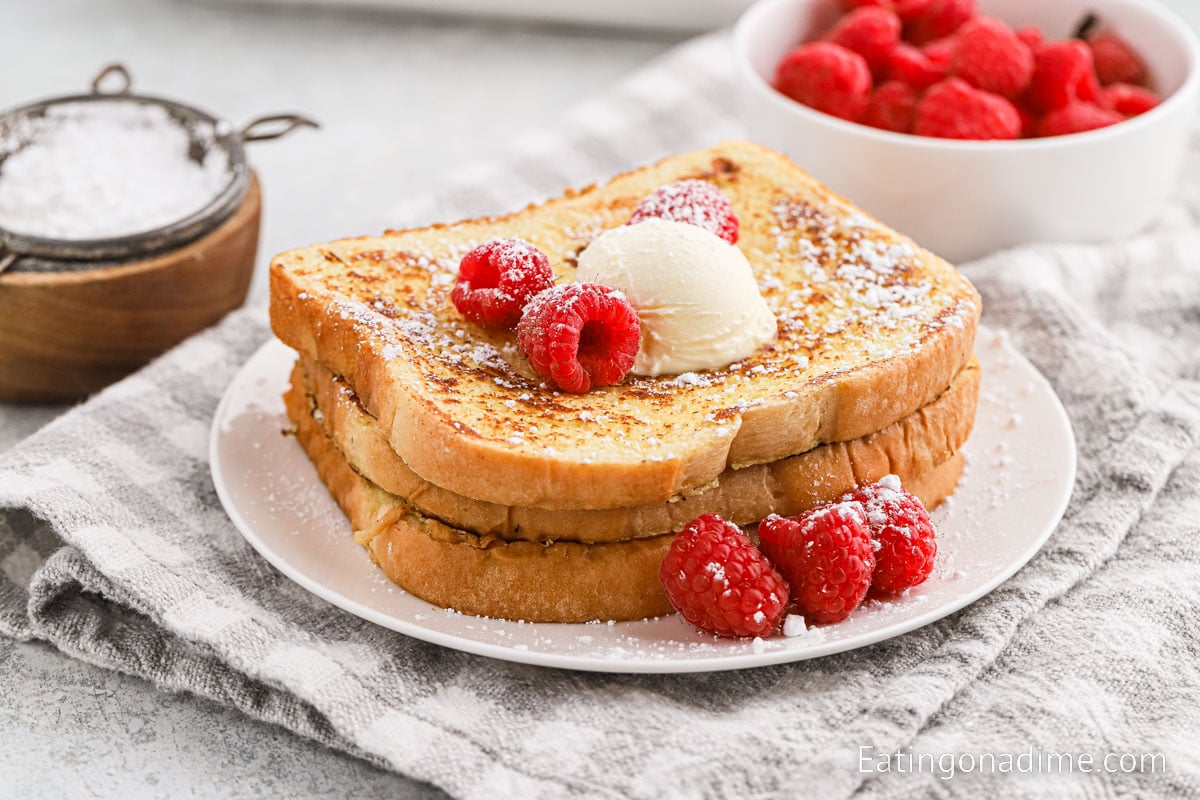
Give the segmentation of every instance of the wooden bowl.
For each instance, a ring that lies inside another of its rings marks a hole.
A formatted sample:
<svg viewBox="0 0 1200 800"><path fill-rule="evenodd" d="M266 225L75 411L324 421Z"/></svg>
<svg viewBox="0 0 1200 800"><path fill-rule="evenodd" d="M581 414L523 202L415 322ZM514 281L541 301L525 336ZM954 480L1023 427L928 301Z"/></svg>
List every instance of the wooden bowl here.
<svg viewBox="0 0 1200 800"><path fill-rule="evenodd" d="M0 275L0 400L27 402L69 401L84 397L130 373L189 336L209 326L244 302L253 275L260 226L261 198L257 176L253 174L245 198L235 212L211 232L178 249L130 263L72 272L8 272Z"/></svg>

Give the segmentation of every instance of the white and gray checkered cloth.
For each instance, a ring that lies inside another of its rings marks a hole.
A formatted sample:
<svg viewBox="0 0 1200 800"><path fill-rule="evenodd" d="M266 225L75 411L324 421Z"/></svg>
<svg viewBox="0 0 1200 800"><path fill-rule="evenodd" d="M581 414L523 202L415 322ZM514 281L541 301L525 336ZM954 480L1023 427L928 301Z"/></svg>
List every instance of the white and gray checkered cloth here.
<svg viewBox="0 0 1200 800"><path fill-rule="evenodd" d="M858 651L808 662L739 672L664 676L582 674L498 662L415 641L362 621L313 597L268 566L240 537L222 511L209 477L206 446L214 406L233 373L269 334L262 309L241 311L0 455L0 633L45 640L82 659L146 678L165 689L200 694L466 798L521 797L992 797L1200 797L1200 448L1200 145L1198 141L1176 202L1155 232L1114 245L1032 247L996 255L967 269L984 296L987 324L1005 329L1054 385L1076 426L1081 468L1067 516L1040 555L985 600L919 631ZM437 199L379 222L401 226L507 209L660 157L739 134L726 38L710 37L683 47L567 117L561 127L520 145L505 162L460 176ZM1120 774L868 774L858 771L861 747L905 753L1162 752L1167 769ZM5 408L0 423L13 425L21 412Z"/></svg>

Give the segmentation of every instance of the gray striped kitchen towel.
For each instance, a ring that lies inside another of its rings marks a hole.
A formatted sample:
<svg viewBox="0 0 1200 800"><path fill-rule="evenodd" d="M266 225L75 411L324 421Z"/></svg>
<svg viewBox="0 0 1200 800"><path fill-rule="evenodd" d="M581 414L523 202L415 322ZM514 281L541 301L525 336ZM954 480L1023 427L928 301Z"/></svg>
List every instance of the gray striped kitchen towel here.
<svg viewBox="0 0 1200 800"><path fill-rule="evenodd" d="M985 297L987 324L1006 329L1058 390L1076 427L1081 467L1070 510L1042 553L1002 587L964 611L905 636L850 653L803 663L740 672L663 676L581 674L499 662L425 644L368 624L317 600L273 570L242 540L221 510L209 477L205 443L216 401L235 370L268 335L262 309L243 311L60 418L0 457L0 632L43 639L86 660L209 697L466 798L521 797L1029 797L1200 796L1200 762L1194 748L1200 720L1200 318L1200 142L1176 202L1157 230L1114 245L1030 247L996 255L967 269ZM501 163L460 175L438 197L379 222L400 226L511 208L658 157L738 134L726 38L717 36L688 44L567 117L561 127L520 145ZM966 755L1045 752L1095 756L1097 769L1052 775L962 769ZM912 757L885 773L860 770L863 747ZM1099 768L1106 753L1163 755L1129 773ZM922 754L943 768L912 771Z"/></svg>

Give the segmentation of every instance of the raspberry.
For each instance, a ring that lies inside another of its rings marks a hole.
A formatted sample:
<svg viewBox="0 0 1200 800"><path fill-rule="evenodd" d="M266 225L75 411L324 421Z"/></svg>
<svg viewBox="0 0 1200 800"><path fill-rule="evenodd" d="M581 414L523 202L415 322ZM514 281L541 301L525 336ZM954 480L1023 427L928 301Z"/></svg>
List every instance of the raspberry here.
<svg viewBox="0 0 1200 800"><path fill-rule="evenodd" d="M1096 74L1102 86L1118 83L1125 83L1139 85L1145 83L1146 69L1141 59L1136 52L1125 40L1113 33L1100 33L1086 40L1092 51Z"/></svg>
<svg viewBox="0 0 1200 800"><path fill-rule="evenodd" d="M799 46L784 56L776 71L776 89L796 101L815 109L848 120L857 119L865 108L872 85L872 76L866 61L858 54L830 42L818 42Z"/></svg>
<svg viewBox="0 0 1200 800"><path fill-rule="evenodd" d="M1034 68L1034 59L1031 51L1003 21L988 17L981 17L964 24L956 35L958 40L952 62L952 71L958 76L980 89L1011 97L1023 92L1030 83Z"/></svg>
<svg viewBox="0 0 1200 800"><path fill-rule="evenodd" d="M1075 100L1094 102L1099 93L1090 50L1084 43L1073 40L1046 43L1034 49L1035 69L1025 100L1034 112L1042 113L1060 108Z"/></svg>
<svg viewBox="0 0 1200 800"><path fill-rule="evenodd" d="M841 46L862 56L874 74L882 74L887 65L889 55L900 40L901 23L895 13L889 9L875 6L867 6L855 10L844 16L826 36L825 40Z"/></svg>
<svg viewBox="0 0 1200 800"><path fill-rule="evenodd" d="M894 10L902 21L907 21L923 12L934 0L842 0L843 7L848 11L864 7L879 7Z"/></svg>
<svg viewBox="0 0 1200 800"><path fill-rule="evenodd" d="M459 312L469 320L486 327L511 328L517 324L524 306L531 297L554 284L554 276L547 256L532 244L524 240L513 239L493 239L479 245L465 255L461 261L455 285L451 293L451 300Z"/></svg>
<svg viewBox="0 0 1200 800"><path fill-rule="evenodd" d="M911 43L920 45L952 34L964 24L976 16L976 0L932 0L922 11L911 18L906 27L907 38Z"/></svg>
<svg viewBox="0 0 1200 800"><path fill-rule="evenodd" d="M760 523L758 531L761 548L792 586L792 598L806 617L819 623L831 623L841 621L860 605L870 588L875 559L870 535L860 505L846 503L820 507L797 517L784 518L773 514Z"/></svg>
<svg viewBox="0 0 1200 800"><path fill-rule="evenodd" d="M659 577L671 603L684 618L701 629L718 635L748 637L768 635L778 627L786 607L789 590L784 580L739 528L715 514L707 514L696 519L676 535L660 566Z"/></svg>
<svg viewBox="0 0 1200 800"><path fill-rule="evenodd" d="M571 283L555 286L541 292L528 303L517 327L518 341L530 364L540 377L553 386L567 392L584 393L595 387L614 384L622 380L633 366L640 342L640 321L636 312L620 292L600 285Z"/></svg>
<svg viewBox="0 0 1200 800"><path fill-rule="evenodd" d="M926 12L934 0L895 0L893 4L895 10L902 22L907 22Z"/></svg>
<svg viewBox="0 0 1200 800"><path fill-rule="evenodd" d="M1032 50L1045 42L1045 35L1042 30L1034 26L1027 26L1017 30L1015 34L1019 40Z"/></svg>
<svg viewBox="0 0 1200 800"><path fill-rule="evenodd" d="M1050 137L1090 131L1105 127L1124 121L1126 117L1117 111L1106 109L1092 103L1074 102L1050 112L1041 118L1035 130L1036 135L1040 137Z"/></svg>
<svg viewBox="0 0 1200 800"><path fill-rule="evenodd" d="M1036 115L1023 105L1015 105L1021 120L1021 138L1033 138L1036 134L1036 128L1039 120Z"/></svg>
<svg viewBox="0 0 1200 800"><path fill-rule="evenodd" d="M947 75L957 46L957 37L951 36L928 43L921 48L922 52L934 67L943 70Z"/></svg>
<svg viewBox="0 0 1200 800"><path fill-rule="evenodd" d="M858 487L843 497L843 501L861 503L870 534L875 544L875 566L872 578L871 594L875 596L892 595L923 583L932 571L937 550L935 531L927 511L919 499L902 489L897 475L889 475L877 483Z"/></svg>
<svg viewBox="0 0 1200 800"><path fill-rule="evenodd" d="M950 78L930 88L918 106L914 132L919 135L955 139L983 140L1018 138L1021 132L1021 117L1014 105L1003 97L974 88L959 78Z"/></svg>
<svg viewBox="0 0 1200 800"><path fill-rule="evenodd" d="M728 198L718 189L706 181L690 179L663 186L640 202L627 224L635 224L651 218L657 218L690 224L707 230L733 244L738 240L739 223Z"/></svg>
<svg viewBox="0 0 1200 800"><path fill-rule="evenodd" d="M892 0L842 0L843 7L849 12L859 8L870 7L878 7L887 9L891 9L894 4Z"/></svg>
<svg viewBox="0 0 1200 800"><path fill-rule="evenodd" d="M916 89L924 89L944 79L947 75L946 64L937 65L922 51L902 41L891 53L885 73L886 80L903 82Z"/></svg>
<svg viewBox="0 0 1200 800"><path fill-rule="evenodd" d="M1149 89L1124 83L1115 83L1101 89L1100 102L1101 107L1115 111L1129 117L1138 115L1157 107L1161 101L1158 95Z"/></svg>
<svg viewBox="0 0 1200 800"><path fill-rule="evenodd" d="M897 81L890 81L879 86L872 95L868 107L859 121L863 124L890 131L904 133L911 133L913 125L918 98L917 90L908 84Z"/></svg>

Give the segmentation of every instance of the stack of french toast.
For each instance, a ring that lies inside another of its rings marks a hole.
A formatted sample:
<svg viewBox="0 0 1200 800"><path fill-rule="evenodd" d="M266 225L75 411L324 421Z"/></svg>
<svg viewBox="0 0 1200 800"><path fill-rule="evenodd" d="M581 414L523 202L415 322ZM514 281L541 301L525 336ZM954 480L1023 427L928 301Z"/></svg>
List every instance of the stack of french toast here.
<svg viewBox="0 0 1200 800"><path fill-rule="evenodd" d="M930 508L952 492L964 467L961 450L973 426L981 376L972 352L981 306L976 290L953 267L834 195L782 156L753 144L734 142L672 158L514 214L322 244L281 254L271 264L271 320L276 336L299 353L285 400L298 439L352 525L355 539L398 586L434 604L471 614L531 621L573 622L636 619L672 611L657 572L675 533L701 514L713 513L750 530L769 514L797 514L892 473ZM472 248L495 237L520 237L548 255L557 280L573 280L579 255L599 234L627 223L637 203L660 187L690 178L710 182L729 198L740 222L740 247L777 322L776 337L747 358L718 369L654 376L629 375L620 383L577 394L555 390L530 367L512 333L469 323L449 300L461 258Z"/></svg>

